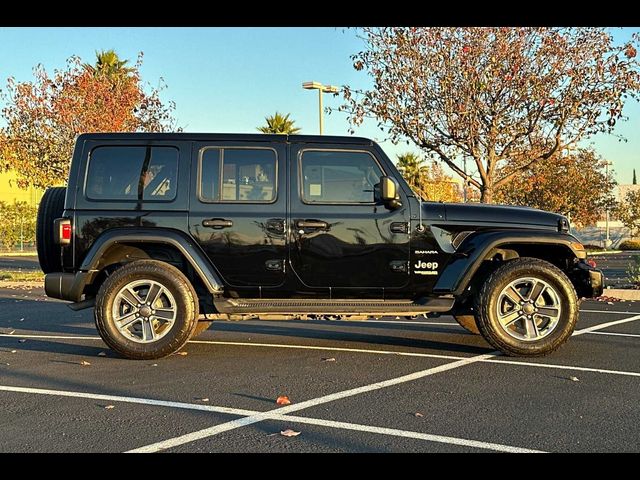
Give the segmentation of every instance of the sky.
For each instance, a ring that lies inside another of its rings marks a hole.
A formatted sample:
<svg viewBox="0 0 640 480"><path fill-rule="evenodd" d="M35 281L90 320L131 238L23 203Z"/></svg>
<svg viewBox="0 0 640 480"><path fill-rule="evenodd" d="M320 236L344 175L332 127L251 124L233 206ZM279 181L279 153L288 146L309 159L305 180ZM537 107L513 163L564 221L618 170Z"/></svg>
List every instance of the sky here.
<svg viewBox="0 0 640 480"><path fill-rule="evenodd" d="M120 56L134 63L139 52L145 52L141 71L143 80L156 87L162 77L167 86L160 97L165 101L173 100L176 104L175 116L179 125L187 132L256 132L256 127L265 123L263 118L277 111L289 113L305 134L318 134L318 93L301 88L303 82L312 80L339 86L348 85L354 88L366 88L371 85L367 74L354 70L350 56L363 48L353 29L316 27L246 27L240 28L210 27L189 27L183 28L157 27L97 28L93 27L13 28L0 27L0 90L6 86L6 78L12 76L19 82L33 79L32 68L40 62L50 73L56 68L64 68L66 60L73 55L79 55L84 62L94 63L96 51L114 49ZM615 131L628 139L625 143L611 136L599 135L589 141L600 155L611 161L618 183L631 183L632 169L640 167L640 104L630 100L623 110L630 120L618 123ZM392 159L399 153L418 150L404 144L392 145L372 121L355 130L357 135L375 139ZM324 134L347 135L349 126L344 113L335 112L325 116ZM636 29L616 28L611 30L617 43L624 43ZM337 108L341 102L339 97L324 94L324 105Z"/></svg>

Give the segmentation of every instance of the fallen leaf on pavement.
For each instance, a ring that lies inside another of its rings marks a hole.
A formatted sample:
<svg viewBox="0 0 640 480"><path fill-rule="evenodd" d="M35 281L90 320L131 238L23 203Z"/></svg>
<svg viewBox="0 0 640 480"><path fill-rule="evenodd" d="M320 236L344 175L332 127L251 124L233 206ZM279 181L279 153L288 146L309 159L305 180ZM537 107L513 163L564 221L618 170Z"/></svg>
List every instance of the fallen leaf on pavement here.
<svg viewBox="0 0 640 480"><path fill-rule="evenodd" d="M98 355L100 357L105 357L108 355L104 352L99 352Z"/></svg>
<svg viewBox="0 0 640 480"><path fill-rule="evenodd" d="M569 377L571 381L577 382L580 380L576 377L574 376L570 376L572 377Z"/></svg>
<svg viewBox="0 0 640 480"><path fill-rule="evenodd" d="M337 360L333 357L329 357L327 358L322 358L322 361L325 362L334 362Z"/></svg>
<svg viewBox="0 0 640 480"><path fill-rule="evenodd" d="M414 416L417 417L424 417L424 415L422 413L418 412L414 413Z"/></svg>
<svg viewBox="0 0 640 480"><path fill-rule="evenodd" d="M283 396L279 396L276 401L276 404L281 405L287 405L291 404L291 402L287 395L281 395Z"/></svg>
<svg viewBox="0 0 640 480"><path fill-rule="evenodd" d="M151 365L153 367L157 367L158 365L159 364L155 363Z"/></svg>
<svg viewBox="0 0 640 480"><path fill-rule="evenodd" d="M184 351L179 351L181 352L176 352L176 355L183 356L187 356L188 354L188 352Z"/></svg>
<svg viewBox="0 0 640 480"><path fill-rule="evenodd" d="M114 405L108 405L104 406L104 409L111 409L115 408Z"/></svg>
<svg viewBox="0 0 640 480"><path fill-rule="evenodd" d="M293 437L297 436L301 434L301 432L297 432L293 430L289 429L287 429L285 430L280 432L280 435L287 437Z"/></svg>
<svg viewBox="0 0 640 480"><path fill-rule="evenodd" d="M91 364L90 362L83 360L82 361L78 363L82 366L90 366Z"/></svg>
<svg viewBox="0 0 640 480"><path fill-rule="evenodd" d="M17 353L17 350L11 350L10 353L15 354L13 353Z"/></svg>

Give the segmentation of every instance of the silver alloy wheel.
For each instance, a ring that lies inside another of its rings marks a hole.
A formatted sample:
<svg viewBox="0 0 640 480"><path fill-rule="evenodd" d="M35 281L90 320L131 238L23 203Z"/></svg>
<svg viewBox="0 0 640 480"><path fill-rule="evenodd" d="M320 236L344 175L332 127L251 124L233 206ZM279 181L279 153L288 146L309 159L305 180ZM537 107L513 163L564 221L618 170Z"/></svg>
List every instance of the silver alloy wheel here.
<svg viewBox="0 0 640 480"><path fill-rule="evenodd" d="M161 284L152 280L136 280L126 285L117 293L112 309L112 316L116 327L120 333L128 339L140 343L149 343L154 342L162 338L169 332L175 321L177 313L177 307L175 299L169 290Z"/></svg>
<svg viewBox="0 0 640 480"><path fill-rule="evenodd" d="M497 305L497 317L500 325L506 333L512 337L522 341L537 341L549 335L558 325L562 311L559 294L550 284L538 278L530 277L524 277L511 282L499 294Z"/></svg>

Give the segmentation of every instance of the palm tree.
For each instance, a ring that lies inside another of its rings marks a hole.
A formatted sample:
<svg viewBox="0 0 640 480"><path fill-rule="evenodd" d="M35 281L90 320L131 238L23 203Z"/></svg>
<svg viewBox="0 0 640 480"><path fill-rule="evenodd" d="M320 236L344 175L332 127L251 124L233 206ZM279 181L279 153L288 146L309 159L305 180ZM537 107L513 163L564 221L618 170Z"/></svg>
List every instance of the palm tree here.
<svg viewBox="0 0 640 480"><path fill-rule="evenodd" d="M275 115L271 116L265 117L267 123L265 126L257 127L257 130L266 134L285 134L289 135L298 133L301 129L294 126L295 121L289 119L290 114L282 115L276 111Z"/></svg>
<svg viewBox="0 0 640 480"><path fill-rule="evenodd" d="M134 68L126 67L128 60L121 60L118 55L114 50L111 49L106 51L96 52L96 65L84 64L84 67L95 75L105 75L116 81L126 77L131 72L135 70Z"/></svg>
<svg viewBox="0 0 640 480"><path fill-rule="evenodd" d="M423 164L424 160L414 153L408 152L410 153L399 154L397 157L397 164L398 168L409 185L415 190L421 191L425 175L428 173L428 167Z"/></svg>

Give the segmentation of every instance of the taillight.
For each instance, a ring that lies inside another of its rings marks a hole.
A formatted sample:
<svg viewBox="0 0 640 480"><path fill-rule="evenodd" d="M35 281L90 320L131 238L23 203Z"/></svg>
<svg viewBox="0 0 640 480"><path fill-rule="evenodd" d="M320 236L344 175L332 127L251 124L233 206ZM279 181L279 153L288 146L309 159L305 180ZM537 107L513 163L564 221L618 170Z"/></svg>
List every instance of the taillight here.
<svg viewBox="0 0 640 480"><path fill-rule="evenodd" d="M71 243L72 235L72 229L71 220L66 218L59 218L54 221L54 226L58 228L54 228L54 232L57 231L57 238L55 238L56 242L60 245L68 245Z"/></svg>
<svg viewBox="0 0 640 480"><path fill-rule="evenodd" d="M592 259L590 259L585 262L593 268L596 268L597 266L596 262Z"/></svg>

